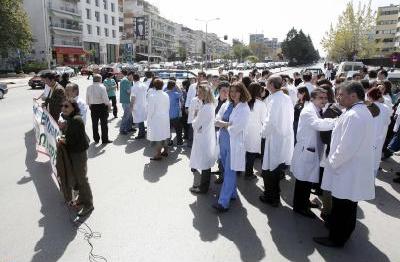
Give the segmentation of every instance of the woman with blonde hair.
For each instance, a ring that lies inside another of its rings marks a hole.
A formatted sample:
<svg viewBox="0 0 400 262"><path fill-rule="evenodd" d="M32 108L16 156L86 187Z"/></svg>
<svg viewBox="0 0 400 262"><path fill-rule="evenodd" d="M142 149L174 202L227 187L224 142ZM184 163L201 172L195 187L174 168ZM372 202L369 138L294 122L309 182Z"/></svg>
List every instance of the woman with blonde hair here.
<svg viewBox="0 0 400 262"><path fill-rule="evenodd" d="M215 101L210 86L202 83L198 86L197 95L198 99L203 103L199 110L194 112L194 118L192 122L193 133L194 135L192 149L190 157L190 165L191 169L201 170L200 185L193 185L190 189L191 192L201 194L207 193L210 185L211 167L214 165L217 158L216 151L216 140L214 123L215 115Z"/></svg>

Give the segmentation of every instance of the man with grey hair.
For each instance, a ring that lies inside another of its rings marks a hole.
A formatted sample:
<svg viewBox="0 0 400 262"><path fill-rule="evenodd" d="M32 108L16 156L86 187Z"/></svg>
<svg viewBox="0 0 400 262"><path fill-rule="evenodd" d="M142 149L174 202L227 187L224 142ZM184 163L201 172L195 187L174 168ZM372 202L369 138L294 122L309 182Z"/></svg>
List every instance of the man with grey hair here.
<svg viewBox="0 0 400 262"><path fill-rule="evenodd" d="M270 76L267 81L267 88L270 94L266 100L267 108L267 116L262 129L262 135L265 139L265 147L262 165L262 174L265 189L264 194L260 196L260 200L264 203L269 204L274 207L278 207L280 200L280 178L284 171L286 165L290 165L292 157L294 145L293 121L294 119L294 108L291 100L289 96L285 95L281 89L282 85L282 78L279 76Z"/></svg>
<svg viewBox="0 0 400 262"><path fill-rule="evenodd" d="M79 96L79 86L75 83L68 83L66 86L65 91L67 99L68 98L70 98L76 101L78 105L80 110L80 114L82 117L84 124L86 124L87 109L87 105L85 101L81 98Z"/></svg>
<svg viewBox="0 0 400 262"><path fill-rule="evenodd" d="M93 85L88 86L86 94L86 101L91 111L92 124L93 134L93 138L96 143L98 143L100 139L98 128L98 123L100 119L102 136L101 136L103 145L105 144L113 142L108 139L108 121L107 123L108 113L109 109L111 109L111 105L109 100L105 86L101 83L102 77L98 73L93 76Z"/></svg>
<svg viewBox="0 0 400 262"><path fill-rule="evenodd" d="M322 245L332 247L342 247L350 237L356 225L358 201L375 199L374 150L375 132L372 114L364 103L365 94L361 83L352 81L344 84L340 89L338 98L339 102L346 110L341 116L332 132L332 137L330 147L330 151L326 163L321 188L332 193L332 209L329 218L329 236L314 238L314 241Z"/></svg>

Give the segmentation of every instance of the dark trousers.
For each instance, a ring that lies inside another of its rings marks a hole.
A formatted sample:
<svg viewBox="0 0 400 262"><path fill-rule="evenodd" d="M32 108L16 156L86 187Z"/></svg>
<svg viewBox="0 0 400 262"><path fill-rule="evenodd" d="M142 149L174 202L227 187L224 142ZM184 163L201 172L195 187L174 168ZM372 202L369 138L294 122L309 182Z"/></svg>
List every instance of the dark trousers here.
<svg viewBox="0 0 400 262"><path fill-rule="evenodd" d="M76 153L71 153L69 154L71 162L72 170L75 182L76 182L76 187L79 191L78 202L86 207L93 207L93 198L91 189L88 181L87 174L87 154L86 149L84 152Z"/></svg>
<svg viewBox="0 0 400 262"><path fill-rule="evenodd" d="M357 215L357 208L358 202L354 202L350 200L344 199L339 199L332 196L332 211L330 217L330 227L329 238L334 242L338 244L343 245L350 237L355 228Z"/></svg>
<svg viewBox="0 0 400 262"><path fill-rule="evenodd" d="M207 192L209 189L210 185L211 169L205 169L207 170L202 170L201 175L199 189L204 192Z"/></svg>
<svg viewBox="0 0 400 262"><path fill-rule="evenodd" d="M396 132L390 141L390 142L387 148L391 153L396 152L400 150L400 130Z"/></svg>
<svg viewBox="0 0 400 262"><path fill-rule="evenodd" d="M146 132L145 129L145 127L144 122L139 122L141 123L137 123L138 129L139 129L138 136L140 137L144 137Z"/></svg>
<svg viewBox="0 0 400 262"><path fill-rule="evenodd" d="M176 135L176 139L178 144L182 144L183 143L182 132L182 124L179 117L177 118L170 119L170 123L173 128L175 129Z"/></svg>
<svg viewBox="0 0 400 262"><path fill-rule="evenodd" d="M117 111L118 113L117 104L116 96L112 96L108 98L110 99L112 103L113 113L114 117L117 117Z"/></svg>
<svg viewBox="0 0 400 262"><path fill-rule="evenodd" d="M304 210L309 208L309 205L310 201L309 201L312 184L312 183L307 181L303 181L296 179L294 192L293 205L293 209L296 210Z"/></svg>
<svg viewBox="0 0 400 262"><path fill-rule="evenodd" d="M192 124L188 124L188 131L189 131L188 135L189 135L187 143L188 146L191 147L193 142L193 131Z"/></svg>
<svg viewBox="0 0 400 262"><path fill-rule="evenodd" d="M106 105L104 104L96 104L90 106L91 112L92 125L93 133L93 138L96 142L100 140L100 138L98 130L98 125L100 119L102 140L104 142L108 140L108 125L107 121L108 117L108 109Z"/></svg>
<svg viewBox="0 0 400 262"><path fill-rule="evenodd" d="M255 160L258 156L259 155L258 153L246 152L246 163L245 172L245 176L250 176L254 175L253 169Z"/></svg>
<svg viewBox="0 0 400 262"><path fill-rule="evenodd" d="M262 170L262 174L264 185L264 196L275 202L279 202L280 198L280 178L284 173L285 165L282 163L275 169L271 171L269 170Z"/></svg>

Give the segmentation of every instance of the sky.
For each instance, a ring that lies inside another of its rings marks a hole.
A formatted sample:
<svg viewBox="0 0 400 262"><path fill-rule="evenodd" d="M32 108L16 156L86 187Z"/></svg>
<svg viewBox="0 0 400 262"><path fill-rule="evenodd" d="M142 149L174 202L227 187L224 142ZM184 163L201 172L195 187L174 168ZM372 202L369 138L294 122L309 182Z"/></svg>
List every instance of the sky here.
<svg viewBox="0 0 400 262"><path fill-rule="evenodd" d="M147 0L151 3L159 8L161 15L168 19L185 25L193 29L197 29L205 31L205 23L197 21L195 19L207 20L209 19L220 18L220 20L214 21L208 23L208 31L215 33L221 37L228 34L229 44L234 37L247 43L249 42L249 34L254 33L263 33L265 37L272 38L276 37L280 41L284 40L288 31L294 26L297 30L301 29L312 38L314 45L323 56L325 54L320 43L327 30L329 30L331 23L335 24L338 17L344 10L348 0L280 0L276 1L264 0L248 0L244 1L224 0ZM371 0L371 8L376 11L378 6L384 6L392 4L398 4L398 0ZM357 6L359 2L368 4L369 0L353 0L354 5Z"/></svg>

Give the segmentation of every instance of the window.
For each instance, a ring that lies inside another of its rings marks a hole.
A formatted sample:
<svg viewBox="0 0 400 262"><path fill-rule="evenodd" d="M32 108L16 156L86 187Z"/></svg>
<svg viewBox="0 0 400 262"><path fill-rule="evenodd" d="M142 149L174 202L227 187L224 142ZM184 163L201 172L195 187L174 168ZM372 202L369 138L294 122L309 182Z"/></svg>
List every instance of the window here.
<svg viewBox="0 0 400 262"><path fill-rule="evenodd" d="M88 24L87 25L87 32L90 36L92 33L92 26Z"/></svg>
<svg viewBox="0 0 400 262"><path fill-rule="evenodd" d="M103 0L103 6L106 11L108 9L107 0Z"/></svg>
<svg viewBox="0 0 400 262"><path fill-rule="evenodd" d="M97 11L95 11L95 13L96 21L99 22L100 20L100 13Z"/></svg>
<svg viewBox="0 0 400 262"><path fill-rule="evenodd" d="M91 14L90 9L87 9L86 7L86 17L87 19L91 19Z"/></svg>
<svg viewBox="0 0 400 262"><path fill-rule="evenodd" d="M86 0L86 3L89 4L90 4L90 0Z"/></svg>
<svg viewBox="0 0 400 262"><path fill-rule="evenodd" d="M112 25L115 25L115 16L114 18L112 15L111 20Z"/></svg>
<svg viewBox="0 0 400 262"><path fill-rule="evenodd" d="M114 12L115 12L115 3L111 3L111 11Z"/></svg>
<svg viewBox="0 0 400 262"><path fill-rule="evenodd" d="M112 37L115 38L116 38L116 30L112 30Z"/></svg>
<svg viewBox="0 0 400 262"><path fill-rule="evenodd" d="M97 35L100 36L101 34L100 26L96 26Z"/></svg>
<svg viewBox="0 0 400 262"><path fill-rule="evenodd" d="M109 35L109 33L108 28L104 28L104 33L107 38Z"/></svg>
<svg viewBox="0 0 400 262"><path fill-rule="evenodd" d="M122 33L123 31L123 26L119 26L119 32Z"/></svg>
<svg viewBox="0 0 400 262"><path fill-rule="evenodd" d="M108 15L106 14L104 14L104 23L107 24L108 24Z"/></svg>
<svg viewBox="0 0 400 262"><path fill-rule="evenodd" d="M96 7L99 7L99 0L95 0L95 3Z"/></svg>

